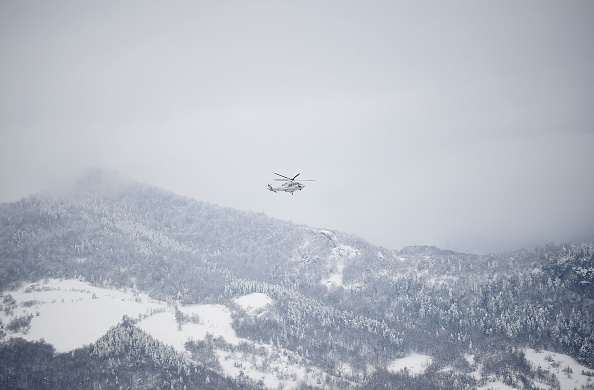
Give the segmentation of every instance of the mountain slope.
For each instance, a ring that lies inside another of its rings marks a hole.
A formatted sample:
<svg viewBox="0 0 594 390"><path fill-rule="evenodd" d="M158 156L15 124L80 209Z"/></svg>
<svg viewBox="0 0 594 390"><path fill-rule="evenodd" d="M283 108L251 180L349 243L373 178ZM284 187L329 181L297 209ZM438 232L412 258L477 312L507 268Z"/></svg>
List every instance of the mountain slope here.
<svg viewBox="0 0 594 390"><path fill-rule="evenodd" d="M60 193L34 195L17 202L0 205L0 287L5 291L44 278L77 278L105 288L132 288L166 302L176 302L179 307L200 303L218 303L230 308L236 335L255 344L251 346L294 354L294 360L313 365L327 373L329 382L373 387L380 383L438 383L443 388L455 382L463 386L479 386L490 378L502 378L513 374L515 383L535 381L538 374L517 351L525 347L548 349L573 356L592 369L594 365L593 293L594 271L594 244L543 247L533 250L483 256L456 253L428 247L410 247L398 252L374 246L358 238L340 232L316 229L270 218L262 214L244 212L195 201L124 179L109 172L94 170ZM413 352L432 357L428 368L412 379L390 371L394 361L404 358ZM274 303L257 316L234 304L236 298L255 293L264 294ZM188 352L205 347L190 344ZM472 374L479 365L483 369L479 376ZM473 364L468 363L467 355L473 355ZM311 385L330 386L322 381Z"/></svg>
<svg viewBox="0 0 594 390"><path fill-rule="evenodd" d="M56 354L52 346L41 341L33 343L18 339L12 339L0 345L0 377L3 388L62 389L103 388L127 388L144 389L167 388L180 389L185 388L234 389L249 389L257 387L247 382L240 382L224 377L213 371L184 359L172 349L155 340L128 322L124 322L111 329L94 344L66 353Z"/></svg>

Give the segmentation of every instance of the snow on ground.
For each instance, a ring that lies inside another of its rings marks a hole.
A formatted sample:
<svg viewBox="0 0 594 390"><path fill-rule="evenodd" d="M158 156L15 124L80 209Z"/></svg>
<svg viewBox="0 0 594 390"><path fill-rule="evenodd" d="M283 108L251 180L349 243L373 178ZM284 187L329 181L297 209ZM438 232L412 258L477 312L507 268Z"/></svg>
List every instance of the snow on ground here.
<svg viewBox="0 0 594 390"><path fill-rule="evenodd" d="M464 354L464 357L465 359L468 363L471 366L475 365L475 355L473 354Z"/></svg>
<svg viewBox="0 0 594 390"><path fill-rule="evenodd" d="M406 369L411 375L415 375L422 374L428 366L432 364L433 359L429 356L416 353L413 353L403 358L394 360L388 367L388 370L393 373L396 373L402 370Z"/></svg>
<svg viewBox="0 0 594 390"><path fill-rule="evenodd" d="M260 345L267 351L265 355L249 355L238 351L234 352L226 351L218 351L219 361L225 372L234 377L243 375L257 381L261 381L268 388L273 389L277 389L281 386L286 389L293 389L298 388L300 382L307 384L311 386L316 386L318 378L322 381L324 374L320 369L309 369L298 362L301 358L295 356L292 352L284 350L274 350L268 346Z"/></svg>
<svg viewBox="0 0 594 390"><path fill-rule="evenodd" d="M428 285L432 287L437 286L447 285L451 285L458 281L458 277L442 275L443 276L436 276L432 277L427 280Z"/></svg>
<svg viewBox="0 0 594 390"><path fill-rule="evenodd" d="M544 370L549 372L555 375L559 381L561 389L567 389L580 388L588 384L592 385L594 382L594 377L582 374L589 373L594 376L594 371L580 364L571 357L567 355L543 350L539 351L529 348L525 352L526 359L531 363L534 368L540 367Z"/></svg>
<svg viewBox="0 0 594 390"><path fill-rule="evenodd" d="M166 310L166 305L162 302L152 300L147 295L135 293L130 290L123 291L99 288L78 280L65 280L50 279L36 283L28 284L15 291L4 291L4 296L10 295L16 300L16 307L10 315L4 310L0 314L3 323L7 325L15 318L32 315L29 329L22 329L15 333L8 332L8 337L21 337L27 340L32 341L43 339L54 346L57 352L66 352L94 342L120 321L124 315L134 318L151 314L157 311Z"/></svg>
<svg viewBox="0 0 594 390"><path fill-rule="evenodd" d="M185 352L185 348L184 345L192 335L198 335L203 337L196 337L196 339L202 339L205 334L200 334L187 326L184 327L183 331L177 331L178 327L174 313L170 312L162 312L147 318L139 322L136 326L140 329L151 335L154 338L166 344L172 346L177 352Z"/></svg>
<svg viewBox="0 0 594 390"><path fill-rule="evenodd" d="M323 229L319 231L319 233L326 237L333 242L336 242L336 236L333 232L326 230Z"/></svg>
<svg viewBox="0 0 594 390"><path fill-rule="evenodd" d="M482 376L481 371L482 365L476 363L475 356L474 354L464 354L464 358L473 369L474 370L468 374L476 380L480 380Z"/></svg>
<svg viewBox="0 0 594 390"><path fill-rule="evenodd" d="M228 308L222 305L212 305L201 305L179 306L178 308L182 313L190 316L195 315L199 318L198 323L190 322L184 323L179 326L175 318L175 313L171 311L160 313L144 319L137 324L138 328L148 333L153 337L172 347L180 352L185 352L184 344L188 341L193 340L203 340L208 333L215 338L222 337L228 344L237 345L240 340L236 335L232 325L232 321L231 314Z"/></svg>
<svg viewBox="0 0 594 390"><path fill-rule="evenodd" d="M327 287L329 289L335 288L343 285L343 278L342 273L344 266L345 265L339 265L337 268L337 272L332 273L329 277L321 281L321 283Z"/></svg>
<svg viewBox="0 0 594 390"><path fill-rule="evenodd" d="M245 295L234 300L239 306L249 314L254 315L262 313L265 308L274 301L267 295L262 293L253 293L251 294Z"/></svg>
<svg viewBox="0 0 594 390"><path fill-rule="evenodd" d="M276 389L281 383L287 389L296 389L301 381L315 387L319 378L323 378L324 374L322 370L312 367L312 363L308 362L308 370L301 362L299 357L290 351L273 347L267 344L259 344L237 337L232 325L231 311L224 305L192 305L177 307L184 315L197 317L197 323L191 322L182 323L180 327L176 321L174 311L163 312L144 319L136 325L156 339L157 339L183 353L186 352L184 345L189 340L203 340L209 333L215 338L222 337L226 343L236 347L243 343L251 344L258 353L243 353L240 348L231 350L219 349L214 351L223 370L228 375L234 377L243 375L257 381L261 380L266 387ZM260 308L272 301L266 294L250 294L234 299L249 308L256 307Z"/></svg>
<svg viewBox="0 0 594 390"><path fill-rule="evenodd" d="M235 331L232 326L232 318L230 309L224 305L202 304L204 305L196 304L198 305L180 306L179 309L183 314L190 315L197 315L199 318L199 324L186 324L189 325L199 325L198 329L206 333L212 334L215 337L222 337L228 344L237 345L242 340L236 336Z"/></svg>
<svg viewBox="0 0 594 390"><path fill-rule="evenodd" d="M493 379L493 381L489 382L488 381L485 385L478 387L477 386L477 390L514 390L515 388L509 386L498 380Z"/></svg>
<svg viewBox="0 0 594 390"><path fill-rule="evenodd" d="M137 320L137 327L182 353L187 353L183 344L190 340L202 340L209 334L216 338L221 337L233 348L214 350L226 375L237 376L241 373L257 381L261 379L267 388L276 388L280 385L287 389L298 388L301 382L315 387L327 387L325 380L328 376L310 361L305 361L293 352L265 344L259 344L237 337L232 325L232 312L227 306L207 304L201 305L177 306L177 310L183 313L186 320L179 325L175 318L176 307L131 290L117 290L96 287L79 280L64 280L51 279L26 285L15 291L3 291L4 298L11 294L16 303L10 307L4 303L0 318L5 326L18 317L31 316L30 326L15 333L8 332L7 337L22 337L31 341L43 339L54 346L57 352L67 352L94 342L122 320L124 315ZM249 313L259 313L274 301L268 295L255 293L236 298L235 302ZM241 352L240 343L251 344L256 353Z"/></svg>
<svg viewBox="0 0 594 390"><path fill-rule="evenodd" d="M332 249L332 254L326 259L326 266L330 271L330 275L319 282L329 289L340 287L345 287L349 288L352 286L345 286L343 283L343 271L345 267L345 259L350 259L354 258L360 254L358 249L345 245L339 245ZM360 287L359 285L354 287Z"/></svg>

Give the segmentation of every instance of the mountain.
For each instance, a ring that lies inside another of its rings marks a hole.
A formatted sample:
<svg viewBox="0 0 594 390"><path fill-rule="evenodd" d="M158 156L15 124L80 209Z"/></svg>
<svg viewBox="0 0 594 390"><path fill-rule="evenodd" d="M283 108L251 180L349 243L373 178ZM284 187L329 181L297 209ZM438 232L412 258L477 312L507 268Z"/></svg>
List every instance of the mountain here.
<svg viewBox="0 0 594 390"><path fill-rule="evenodd" d="M111 329L94 344L77 349L71 353L56 354L51 345L43 342L25 342L22 338L12 339L0 345L0 351L2 388L29 388L38 389L45 388L66 389L101 388L185 388L202 388L206 386L213 389L251 389L256 387L223 376L211 370L187 361L170 347L165 346L134 326L127 320Z"/></svg>
<svg viewBox="0 0 594 390"><path fill-rule="evenodd" d="M2 330L0 383L10 383L8 388L78 388L82 387L179 388L448 388L465 389L510 386L529 388L594 387L594 244L550 245L529 250L480 256L453 252L433 247L410 247L397 251L378 247L346 233L293 224L257 213L235 210L186 198L100 170L90 170L69 186L0 205L0 277ZM70 334L71 344L62 342Z"/></svg>

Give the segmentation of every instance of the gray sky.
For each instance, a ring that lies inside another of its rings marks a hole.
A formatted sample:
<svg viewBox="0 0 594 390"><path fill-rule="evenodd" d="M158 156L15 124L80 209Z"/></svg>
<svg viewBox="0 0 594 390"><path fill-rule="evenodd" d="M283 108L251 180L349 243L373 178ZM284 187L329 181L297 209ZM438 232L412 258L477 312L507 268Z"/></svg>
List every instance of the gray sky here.
<svg viewBox="0 0 594 390"><path fill-rule="evenodd" d="M292 1L126 1L85 2L77 1L2 1L0 9L0 202L13 201L73 176L90 167L110 168L127 176L196 199L318 227L342 230L391 249L426 244L464 251L484 252L572 240L594 240L594 3L590 1L513 1ZM267 192L264 186L274 178L273 172L317 180L295 195Z"/></svg>

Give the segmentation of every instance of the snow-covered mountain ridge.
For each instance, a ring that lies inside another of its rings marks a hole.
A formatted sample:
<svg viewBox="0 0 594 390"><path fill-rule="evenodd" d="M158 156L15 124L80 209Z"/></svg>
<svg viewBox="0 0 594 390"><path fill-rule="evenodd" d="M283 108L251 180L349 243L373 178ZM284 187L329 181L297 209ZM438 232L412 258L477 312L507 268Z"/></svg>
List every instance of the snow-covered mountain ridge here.
<svg viewBox="0 0 594 390"><path fill-rule="evenodd" d="M377 388L386 386L414 388L480 388L494 381L516 386L540 383L555 388L559 376L543 376L528 362L528 348L574 357L586 368L594 365L592 270L594 266L594 244L553 246L485 256L462 254L431 247L412 247L397 251L381 248L344 233L278 221L265 215L217 207L96 171L59 193L33 195L18 202L0 205L0 278L4 348L23 347L15 337L20 335L34 342L40 318L70 321L89 331L84 345L91 346L107 332L120 338L132 333L136 342L158 347L146 337L156 339L217 375L232 375L236 386L304 388L315 387ZM89 284L78 290L106 289L116 300L95 291L97 299L82 298L72 290L69 307L83 310L74 315L57 309L60 305L47 298L17 298L19 289L52 289L45 281ZM92 313L114 306L109 325L91 321ZM43 325L44 337L58 352L67 350L53 340L50 325ZM424 369L411 375L411 360L423 355ZM161 370L153 383L181 383ZM145 373L150 361L135 355L133 366ZM91 360L97 358L88 347L75 349ZM113 366L122 355L100 355ZM223 318L207 330L206 318ZM62 365L66 355L52 362ZM132 311L124 314L119 308L126 306ZM30 334L21 334L28 324ZM187 343L190 329L194 339ZM189 374L186 382L198 378Z"/></svg>

